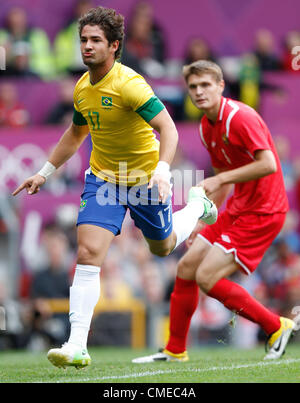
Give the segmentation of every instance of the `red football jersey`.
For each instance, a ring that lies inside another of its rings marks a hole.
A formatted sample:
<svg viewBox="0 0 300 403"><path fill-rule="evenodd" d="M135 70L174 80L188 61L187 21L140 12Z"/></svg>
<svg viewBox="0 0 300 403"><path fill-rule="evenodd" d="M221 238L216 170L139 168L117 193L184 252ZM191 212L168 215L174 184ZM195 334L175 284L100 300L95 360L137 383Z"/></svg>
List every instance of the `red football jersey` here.
<svg viewBox="0 0 300 403"><path fill-rule="evenodd" d="M227 203L227 209L230 214L237 215L253 213L262 214L285 213L288 209L288 202L284 184L280 161L278 156L270 133L265 123L258 113L250 107L240 102L228 98L222 97L220 108L217 120L214 124L204 115L200 123L200 136L203 143L209 152L211 157L212 165L216 168L229 170L237 168L250 163L254 160L254 155L257 150L272 150L276 159L277 167L277 171L272 174L256 180L235 184L234 192Z"/></svg>

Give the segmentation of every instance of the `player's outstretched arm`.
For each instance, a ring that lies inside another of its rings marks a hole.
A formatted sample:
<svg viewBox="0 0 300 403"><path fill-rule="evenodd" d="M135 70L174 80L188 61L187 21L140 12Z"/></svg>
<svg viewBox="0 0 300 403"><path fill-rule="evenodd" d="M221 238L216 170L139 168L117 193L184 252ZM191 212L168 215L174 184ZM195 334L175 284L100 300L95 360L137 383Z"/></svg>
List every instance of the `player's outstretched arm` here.
<svg viewBox="0 0 300 403"><path fill-rule="evenodd" d="M34 194L39 191L41 186L45 183L47 179L53 172L67 161L78 149L88 134L89 130L87 125L83 126L79 126L72 123L69 127L65 132L50 155L48 160L39 172L25 180L12 194L14 197L24 189L26 189L28 194Z"/></svg>
<svg viewBox="0 0 300 403"><path fill-rule="evenodd" d="M276 158L271 150L258 150L255 154L254 161L250 163L234 169L230 170L223 171L216 175L203 180L199 185L204 187L206 193L209 198L212 198L212 194L217 191L222 187L227 184L233 184L251 181L252 180L256 180L265 176L275 173L277 169Z"/></svg>

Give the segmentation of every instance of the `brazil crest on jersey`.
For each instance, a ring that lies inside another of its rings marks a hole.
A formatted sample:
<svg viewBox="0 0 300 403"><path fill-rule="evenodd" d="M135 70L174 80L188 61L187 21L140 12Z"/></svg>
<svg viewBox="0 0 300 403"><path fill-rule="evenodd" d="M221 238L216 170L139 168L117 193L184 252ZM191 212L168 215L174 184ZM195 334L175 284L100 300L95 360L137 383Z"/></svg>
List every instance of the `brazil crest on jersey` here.
<svg viewBox="0 0 300 403"><path fill-rule="evenodd" d="M90 161L91 169L94 175L109 182L130 185L147 182L159 159L159 144L151 126L147 123L159 113L164 107L144 78L131 69L116 61L111 70L98 82L94 86L90 82L89 72L85 73L76 84L74 92L74 113L73 122L77 125L84 125L88 124L93 145Z"/></svg>

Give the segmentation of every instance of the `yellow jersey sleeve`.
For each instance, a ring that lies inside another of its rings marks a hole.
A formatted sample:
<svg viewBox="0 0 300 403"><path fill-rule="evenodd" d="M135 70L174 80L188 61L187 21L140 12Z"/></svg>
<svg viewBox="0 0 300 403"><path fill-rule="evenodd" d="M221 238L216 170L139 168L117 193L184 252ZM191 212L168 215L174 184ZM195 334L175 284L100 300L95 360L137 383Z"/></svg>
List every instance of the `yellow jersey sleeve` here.
<svg viewBox="0 0 300 403"><path fill-rule="evenodd" d="M152 89L146 81L140 76L135 76L122 86L122 97L126 106L130 107L134 111L140 115L147 123L156 116L160 111L164 109L164 105L155 95Z"/></svg>

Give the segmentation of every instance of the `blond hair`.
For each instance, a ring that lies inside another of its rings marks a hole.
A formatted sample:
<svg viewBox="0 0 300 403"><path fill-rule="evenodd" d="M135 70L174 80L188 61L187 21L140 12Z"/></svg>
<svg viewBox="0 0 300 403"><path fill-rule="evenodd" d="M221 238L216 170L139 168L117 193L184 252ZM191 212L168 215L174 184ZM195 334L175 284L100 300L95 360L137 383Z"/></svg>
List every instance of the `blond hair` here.
<svg viewBox="0 0 300 403"><path fill-rule="evenodd" d="M216 82L219 82L223 80L223 73L220 67L220 66L213 62L206 60L199 60L187 65L183 66L183 76L184 76L186 83L189 77L189 76L193 74L198 75L205 74L209 74L215 78Z"/></svg>

